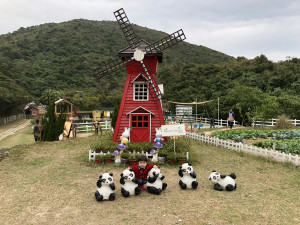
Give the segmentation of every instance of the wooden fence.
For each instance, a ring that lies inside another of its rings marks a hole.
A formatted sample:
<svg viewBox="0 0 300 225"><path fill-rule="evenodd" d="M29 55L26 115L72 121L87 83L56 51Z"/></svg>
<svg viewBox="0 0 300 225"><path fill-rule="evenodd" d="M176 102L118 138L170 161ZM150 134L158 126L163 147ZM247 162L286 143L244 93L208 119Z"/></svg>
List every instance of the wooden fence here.
<svg viewBox="0 0 300 225"><path fill-rule="evenodd" d="M26 115L24 114L17 114L19 115L14 115L7 117L1 117L0 120L0 125L3 125L8 123L11 122L16 121L14 120L26 119Z"/></svg>
<svg viewBox="0 0 300 225"><path fill-rule="evenodd" d="M278 119L272 119L274 118L267 120L266 121L262 121L258 120L259 121L254 121L252 124L253 127L258 126L262 126L260 127L264 126L271 127L276 125ZM290 119L287 121L290 121L293 125L298 126L300 126L300 120L294 119Z"/></svg>
<svg viewBox="0 0 300 225"><path fill-rule="evenodd" d="M292 155L291 153L287 154L283 152L280 152L275 150L264 148L254 146L241 143L238 143L221 139L214 137L207 136L201 135L196 133L186 132L186 136L189 138L200 141L217 146L217 147L221 147L237 151L240 151L257 155L271 158L281 162L290 162L296 165L300 164L298 155Z"/></svg>
<svg viewBox="0 0 300 225"><path fill-rule="evenodd" d="M85 122L87 123L75 123L79 125L78 126L76 130L77 133L82 132L90 132L95 131L95 126L94 126L90 124L88 123L90 122ZM100 125L102 130L111 130L112 126L111 128L111 121L102 121L104 122L99 122Z"/></svg>

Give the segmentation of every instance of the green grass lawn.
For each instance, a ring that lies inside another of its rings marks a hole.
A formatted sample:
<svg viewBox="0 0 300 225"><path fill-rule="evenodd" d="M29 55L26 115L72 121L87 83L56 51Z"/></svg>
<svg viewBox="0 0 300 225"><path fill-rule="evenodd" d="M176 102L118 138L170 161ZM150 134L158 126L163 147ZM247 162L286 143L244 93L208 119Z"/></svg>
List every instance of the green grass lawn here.
<svg viewBox="0 0 300 225"><path fill-rule="evenodd" d="M299 204L300 174L300 168L289 164L283 164L266 159L212 146L198 142L192 141L193 166L199 183L198 190L181 190L179 186L178 166L162 165L161 170L166 177L164 181L168 184L167 189L158 196L143 191L141 195L124 198L121 194L120 174L127 166L102 165L98 166L87 162L88 153L90 144L99 140L100 136L91 136L83 138L70 139L59 142L43 143L33 143L15 147L10 150L11 155L0 162L0 206L1 224L141 224L282 224L300 224ZM97 189L96 185L99 175L105 172L113 172L116 186L116 200L111 202L107 201L99 203L95 200L94 193ZM214 190L212 184L208 179L209 174L214 169L223 174L229 174L233 172L237 175L237 190L232 192L219 192Z"/></svg>

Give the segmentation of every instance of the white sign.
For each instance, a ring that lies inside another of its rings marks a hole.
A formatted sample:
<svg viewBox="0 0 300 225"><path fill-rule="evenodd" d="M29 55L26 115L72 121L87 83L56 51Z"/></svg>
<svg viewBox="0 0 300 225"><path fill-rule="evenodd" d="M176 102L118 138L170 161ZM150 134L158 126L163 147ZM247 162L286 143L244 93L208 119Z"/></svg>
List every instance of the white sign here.
<svg viewBox="0 0 300 225"><path fill-rule="evenodd" d="M185 127L184 124L174 124L170 125L163 125L161 126L162 134L163 137L170 136L181 136L186 135Z"/></svg>

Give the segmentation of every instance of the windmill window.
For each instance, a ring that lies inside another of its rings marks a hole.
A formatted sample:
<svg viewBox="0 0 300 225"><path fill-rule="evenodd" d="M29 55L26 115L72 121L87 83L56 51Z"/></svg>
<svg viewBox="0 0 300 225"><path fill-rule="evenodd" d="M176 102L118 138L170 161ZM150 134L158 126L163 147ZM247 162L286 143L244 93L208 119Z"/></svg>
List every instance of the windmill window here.
<svg viewBox="0 0 300 225"><path fill-rule="evenodd" d="M138 101L148 101L148 92L147 83L142 83L138 82L140 83L134 83L134 89L133 94L134 92L133 100Z"/></svg>

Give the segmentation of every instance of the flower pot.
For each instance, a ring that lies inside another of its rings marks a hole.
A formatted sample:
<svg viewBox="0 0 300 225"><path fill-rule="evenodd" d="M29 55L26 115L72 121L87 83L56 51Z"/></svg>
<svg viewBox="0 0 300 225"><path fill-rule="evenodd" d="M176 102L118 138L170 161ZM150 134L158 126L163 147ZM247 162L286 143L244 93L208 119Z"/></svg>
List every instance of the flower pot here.
<svg viewBox="0 0 300 225"><path fill-rule="evenodd" d="M132 166L134 166L136 162L136 160L129 160L129 164Z"/></svg>
<svg viewBox="0 0 300 225"><path fill-rule="evenodd" d="M165 157L158 157L158 161L160 162L164 162L165 161Z"/></svg>
<svg viewBox="0 0 300 225"><path fill-rule="evenodd" d="M126 164L128 162L128 158L121 158L121 163Z"/></svg>
<svg viewBox="0 0 300 225"><path fill-rule="evenodd" d="M168 163L171 165L175 164L175 160L174 159L170 159L169 158Z"/></svg>
<svg viewBox="0 0 300 225"><path fill-rule="evenodd" d="M111 163L113 159L111 158L105 158L105 162L107 163Z"/></svg>
<svg viewBox="0 0 300 225"><path fill-rule="evenodd" d="M186 161L187 160L183 158L181 159L176 160L178 161L178 164L184 164Z"/></svg>
<svg viewBox="0 0 300 225"><path fill-rule="evenodd" d="M95 159L94 163L97 164L98 164L102 163L102 159Z"/></svg>

